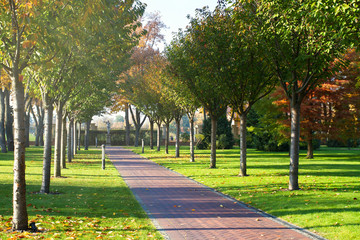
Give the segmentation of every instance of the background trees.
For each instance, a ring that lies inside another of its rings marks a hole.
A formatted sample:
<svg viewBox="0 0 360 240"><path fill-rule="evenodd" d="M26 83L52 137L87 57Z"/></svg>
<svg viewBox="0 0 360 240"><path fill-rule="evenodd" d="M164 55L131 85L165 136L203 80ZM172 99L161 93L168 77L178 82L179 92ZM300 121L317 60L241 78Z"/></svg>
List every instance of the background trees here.
<svg viewBox="0 0 360 240"><path fill-rule="evenodd" d="M303 2L289 1L266 1L238 1L237 10L248 13L247 17L251 19L255 23L251 26L257 29L255 30L265 41L267 51L263 54L271 60L273 68L290 102L291 122L291 130L289 187L290 191L299 189L298 180L299 150L300 128L300 111L301 103L311 90L317 86L320 80L327 76L336 68L329 69L330 62L344 52L348 46L348 41L354 30L347 27L347 21L352 22L355 16L345 10L351 7L357 8L355 1L349 5L343 5L336 1L326 1L322 2L312 1Z"/></svg>

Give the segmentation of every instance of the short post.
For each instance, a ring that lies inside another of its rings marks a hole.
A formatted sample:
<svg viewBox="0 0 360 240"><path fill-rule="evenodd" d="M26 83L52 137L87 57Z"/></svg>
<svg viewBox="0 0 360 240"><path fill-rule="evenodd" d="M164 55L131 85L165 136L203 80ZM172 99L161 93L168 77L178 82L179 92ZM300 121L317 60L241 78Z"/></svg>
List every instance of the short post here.
<svg viewBox="0 0 360 240"><path fill-rule="evenodd" d="M98 146L98 142L97 137L95 137L95 141L96 149Z"/></svg>
<svg viewBox="0 0 360 240"><path fill-rule="evenodd" d="M144 139L142 139L142 153L144 153Z"/></svg>
<svg viewBox="0 0 360 240"><path fill-rule="evenodd" d="M102 168L104 171L105 167L105 144L102 144Z"/></svg>

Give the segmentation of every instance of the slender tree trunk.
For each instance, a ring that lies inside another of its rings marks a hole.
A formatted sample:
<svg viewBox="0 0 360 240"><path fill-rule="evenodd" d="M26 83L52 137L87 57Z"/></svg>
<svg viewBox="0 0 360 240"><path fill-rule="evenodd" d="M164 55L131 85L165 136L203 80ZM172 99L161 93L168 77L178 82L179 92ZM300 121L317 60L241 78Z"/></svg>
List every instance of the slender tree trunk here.
<svg viewBox="0 0 360 240"><path fill-rule="evenodd" d="M135 147L137 147L139 143L139 136L140 130L142 126L146 119L146 115L141 121L141 113L137 107L135 110L135 116L131 107L129 108L132 118L133 122L135 126L135 132L136 130L135 137Z"/></svg>
<svg viewBox="0 0 360 240"><path fill-rule="evenodd" d="M307 159L312 159L314 158L313 153L314 152L313 145L313 134L311 130L310 130L308 135L307 146Z"/></svg>
<svg viewBox="0 0 360 240"><path fill-rule="evenodd" d="M161 122L157 122L157 151L160 151L161 145Z"/></svg>
<svg viewBox="0 0 360 240"><path fill-rule="evenodd" d="M86 122L86 126L84 140L84 149L87 150L88 150L89 146L89 142L90 128L91 120L87 120Z"/></svg>
<svg viewBox="0 0 360 240"><path fill-rule="evenodd" d="M194 117L189 117L190 125L190 162L195 162L195 156L194 151L195 145L195 141L194 124Z"/></svg>
<svg viewBox="0 0 360 240"><path fill-rule="evenodd" d="M67 120L66 114L64 114L62 120L62 126L61 143L61 155L60 159L61 161L61 168L65 169L66 167L66 154L67 136L67 131L66 126L67 128L67 123L66 118Z"/></svg>
<svg viewBox="0 0 360 240"><path fill-rule="evenodd" d="M210 164L210 168L216 168L216 139L217 123L217 119L213 117L211 117L211 155Z"/></svg>
<svg viewBox="0 0 360 240"><path fill-rule="evenodd" d="M13 190L13 213L12 226L13 230L26 230L28 227L28 218L26 200L26 190L25 171L26 167L25 162L25 126L24 115L25 111L24 94L24 87L22 81L19 80L19 73L15 70L14 70L12 78L11 76L14 98L13 96L14 104L14 131L15 135L14 154L14 166L13 171L14 175ZM16 65L13 69L17 69Z"/></svg>
<svg viewBox="0 0 360 240"><path fill-rule="evenodd" d="M175 156L176 158L180 157L180 124L181 118L177 118L175 119L176 123L176 150Z"/></svg>
<svg viewBox="0 0 360 240"><path fill-rule="evenodd" d="M61 177L61 142L62 128L63 108L63 103L59 101L57 104L56 109L56 117L55 136L55 140L54 159L54 177Z"/></svg>
<svg viewBox="0 0 360 240"><path fill-rule="evenodd" d="M129 146L130 144L130 131L129 114L129 105L127 104L125 104L125 122L126 134L125 138L126 146Z"/></svg>
<svg viewBox="0 0 360 240"><path fill-rule="evenodd" d="M77 143L78 149L80 152L81 148L81 122L78 122L78 128Z"/></svg>
<svg viewBox="0 0 360 240"><path fill-rule="evenodd" d="M298 178L299 156L299 150L300 128L300 103L296 102L297 98L293 97L291 101L290 112L291 110L291 133L290 154L290 160L289 181L289 190L297 190L299 189Z"/></svg>
<svg viewBox="0 0 360 240"><path fill-rule="evenodd" d="M169 154L169 150L168 152L169 146L169 128L170 122L167 121L165 124L166 128L165 141L165 154Z"/></svg>
<svg viewBox="0 0 360 240"><path fill-rule="evenodd" d="M30 108L25 115L25 147L29 147L30 145L29 134L30 136Z"/></svg>
<svg viewBox="0 0 360 240"><path fill-rule="evenodd" d="M5 132L5 96L2 89L0 89L0 142L1 152L3 153L7 153L6 143Z"/></svg>
<svg viewBox="0 0 360 240"><path fill-rule="evenodd" d="M74 119L73 128L74 135L73 140L73 154L76 155L77 153L77 140L78 136L77 125L77 121L75 120Z"/></svg>
<svg viewBox="0 0 360 240"><path fill-rule="evenodd" d="M202 120L206 120L207 116L206 118L206 111L204 106L203 111L203 117L204 119Z"/></svg>
<svg viewBox="0 0 360 240"><path fill-rule="evenodd" d="M45 142L44 146L43 163L43 170L42 183L40 191L42 193L50 193L50 187L51 165L51 157L52 135L52 130L53 108L53 104L50 98L47 94L44 94L45 121Z"/></svg>
<svg viewBox="0 0 360 240"><path fill-rule="evenodd" d="M139 143L139 139L140 131L141 126L137 125L135 127L135 141L134 146L137 147L138 147Z"/></svg>
<svg viewBox="0 0 360 240"><path fill-rule="evenodd" d="M247 145L246 138L247 130L246 125L247 119L247 115L246 113L242 113L240 116L240 171L239 176L243 176L241 177L247 176Z"/></svg>
<svg viewBox="0 0 360 240"><path fill-rule="evenodd" d="M38 107L38 114L40 114L39 117L39 142L40 146L44 146L44 120L45 112L43 107L41 106L42 107Z"/></svg>
<svg viewBox="0 0 360 240"><path fill-rule="evenodd" d="M67 133L67 159L69 163L71 162L73 157L72 152L72 129L73 121L70 119L69 118Z"/></svg>
<svg viewBox="0 0 360 240"><path fill-rule="evenodd" d="M33 119L35 123L36 130L35 135L35 146L39 146L39 140L38 131L39 125L38 120L35 115L33 109L33 107L30 107L30 110L33 117Z"/></svg>
<svg viewBox="0 0 360 240"><path fill-rule="evenodd" d="M150 120L150 149L153 149L153 144L154 136L153 132L154 126L154 120L153 120L149 118Z"/></svg>
<svg viewBox="0 0 360 240"><path fill-rule="evenodd" d="M5 116L5 121L6 135L8 151L14 151L14 145L13 126L13 121L14 121L12 113L12 109L10 105L10 94L9 90L5 90L5 110L6 108Z"/></svg>

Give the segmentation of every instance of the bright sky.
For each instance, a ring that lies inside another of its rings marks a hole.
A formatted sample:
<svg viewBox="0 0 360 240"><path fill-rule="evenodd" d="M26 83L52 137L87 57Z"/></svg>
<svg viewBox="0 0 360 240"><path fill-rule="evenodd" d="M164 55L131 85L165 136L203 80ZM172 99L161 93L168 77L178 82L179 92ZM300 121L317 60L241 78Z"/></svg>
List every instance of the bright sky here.
<svg viewBox="0 0 360 240"><path fill-rule="evenodd" d="M189 22L186 15L195 16L195 8L201 8L208 5L210 9L213 10L217 4L217 0L142 0L140 1L147 4L146 13L153 13L157 11L160 12L161 18L162 20L168 28L163 30L163 34L165 35L165 40L168 45L172 39L172 32L178 32L179 28L185 29L185 28Z"/></svg>

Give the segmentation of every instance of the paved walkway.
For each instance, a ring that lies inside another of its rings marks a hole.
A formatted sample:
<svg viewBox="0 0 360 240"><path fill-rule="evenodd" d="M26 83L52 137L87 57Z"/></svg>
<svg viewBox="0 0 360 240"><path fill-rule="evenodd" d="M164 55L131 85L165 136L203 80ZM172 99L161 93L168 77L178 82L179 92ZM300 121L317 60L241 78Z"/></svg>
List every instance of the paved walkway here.
<svg viewBox="0 0 360 240"><path fill-rule="evenodd" d="M273 217L261 213L247 207L243 204L236 201L179 174L160 166L155 163L128 150L118 147L107 147L106 153L143 207L155 224L158 230L162 232L165 238L173 240L180 239L198 240L213 239L262 239L266 240L275 239L323 239L310 233L285 223Z"/></svg>

